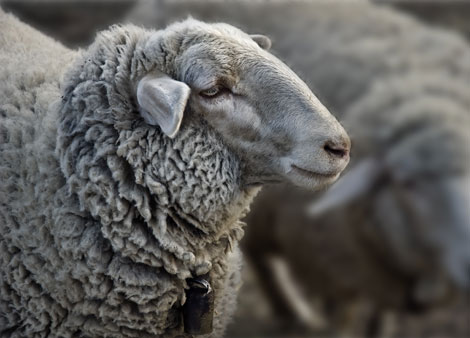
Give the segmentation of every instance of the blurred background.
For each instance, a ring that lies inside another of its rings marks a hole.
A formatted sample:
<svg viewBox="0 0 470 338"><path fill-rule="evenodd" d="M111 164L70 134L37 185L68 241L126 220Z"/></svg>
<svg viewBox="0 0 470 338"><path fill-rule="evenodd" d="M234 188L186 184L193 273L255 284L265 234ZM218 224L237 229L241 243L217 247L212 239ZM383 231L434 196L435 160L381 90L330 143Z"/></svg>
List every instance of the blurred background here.
<svg viewBox="0 0 470 338"><path fill-rule="evenodd" d="M85 48L93 41L96 32L116 23L129 22L151 28L162 28L174 21L191 15L202 20L229 22L250 33L264 34L272 40L272 52L294 69L346 128L353 142L350 165L343 176L330 190L313 193L286 186L266 187L255 202L246 220L248 225L242 247L245 256L244 285L240 290L238 311L227 333L227 337L470 337L470 1L395 0L227 1L182 0L172 1L144 0L0 0L1 7L71 48Z"/></svg>

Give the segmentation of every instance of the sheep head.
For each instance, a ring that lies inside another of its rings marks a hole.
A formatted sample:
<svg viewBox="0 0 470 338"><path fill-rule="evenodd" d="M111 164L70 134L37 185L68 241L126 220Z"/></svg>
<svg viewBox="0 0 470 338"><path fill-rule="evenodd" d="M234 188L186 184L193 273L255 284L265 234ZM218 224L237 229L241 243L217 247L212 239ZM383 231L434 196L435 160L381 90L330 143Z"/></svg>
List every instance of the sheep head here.
<svg viewBox="0 0 470 338"><path fill-rule="evenodd" d="M345 167L349 159L349 138L341 126L298 77L285 65L266 50L270 45L269 39L259 35L249 35L231 26L224 24L207 24L191 19L170 26L162 33L150 37L144 49L145 57L159 59L164 51L165 59L151 72L143 73L136 83L136 95L142 117L151 125L159 126L169 138L177 137L178 130L196 119L204 120L236 155L241 163L243 185L247 186L286 180L305 187L314 188L333 182Z"/></svg>
<svg viewBox="0 0 470 338"><path fill-rule="evenodd" d="M62 83L64 96L58 106L59 120L57 147L63 173L72 192L77 194L83 207L107 224L118 222L132 213L139 214L146 222L158 220L156 205L182 215L197 228L207 232L223 230L224 225L233 224L242 217L250 201L263 183L286 180L312 189L333 182L346 165L349 158L349 139L342 127L289 68L261 47L269 48L269 39L258 36L250 36L231 26L223 24L210 25L190 19L158 31L146 30L133 26L116 26L99 34L96 40L77 60Z"/></svg>

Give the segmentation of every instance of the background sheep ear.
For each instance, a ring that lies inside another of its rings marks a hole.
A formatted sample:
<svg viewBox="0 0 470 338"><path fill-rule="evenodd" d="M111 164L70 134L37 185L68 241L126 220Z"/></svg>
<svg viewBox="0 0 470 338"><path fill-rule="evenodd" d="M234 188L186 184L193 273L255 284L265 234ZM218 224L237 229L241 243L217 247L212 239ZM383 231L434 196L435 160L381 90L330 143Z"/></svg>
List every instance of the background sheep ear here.
<svg viewBox="0 0 470 338"><path fill-rule="evenodd" d="M259 34L250 35L250 37L262 48L266 50L268 50L270 49L272 44L270 38L267 37L267 36Z"/></svg>
<svg viewBox="0 0 470 338"><path fill-rule="evenodd" d="M362 160L352 168L342 177L323 195L311 205L308 208L307 212L312 216L318 216L330 210L347 204L359 197L369 192L380 178L383 171L383 166L378 160L369 158Z"/></svg>
<svg viewBox="0 0 470 338"><path fill-rule="evenodd" d="M173 138L178 131L182 120L184 111L190 94L190 88L184 83L173 79L161 72L155 72L146 76L140 80L137 86L137 99L139 106L140 114L149 125L158 125L167 136Z"/></svg>

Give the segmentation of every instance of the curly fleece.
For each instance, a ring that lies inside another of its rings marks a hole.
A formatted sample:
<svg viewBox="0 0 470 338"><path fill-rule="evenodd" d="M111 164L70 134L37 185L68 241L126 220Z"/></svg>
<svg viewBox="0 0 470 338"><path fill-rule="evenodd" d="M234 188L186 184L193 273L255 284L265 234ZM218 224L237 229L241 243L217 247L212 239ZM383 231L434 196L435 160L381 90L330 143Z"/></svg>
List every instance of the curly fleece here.
<svg viewBox="0 0 470 338"><path fill-rule="evenodd" d="M243 224L239 221L257 190L241 189L238 158L226 148L216 133L199 121L186 119L174 140L164 137L159 129L148 126L138 115L132 93L135 80L157 67L171 75L175 56L159 37L160 32L148 31L132 26L116 27L100 35L88 51L78 53L70 51L7 15L0 12L0 60L5 67L0 74L0 286L0 332L2 336L21 337L172 337L182 334L181 307L184 302L185 279L193 275L209 274L216 297L213 337L220 337L234 307L239 278L240 255L237 244L243 233ZM62 82L64 69L71 69Z"/></svg>

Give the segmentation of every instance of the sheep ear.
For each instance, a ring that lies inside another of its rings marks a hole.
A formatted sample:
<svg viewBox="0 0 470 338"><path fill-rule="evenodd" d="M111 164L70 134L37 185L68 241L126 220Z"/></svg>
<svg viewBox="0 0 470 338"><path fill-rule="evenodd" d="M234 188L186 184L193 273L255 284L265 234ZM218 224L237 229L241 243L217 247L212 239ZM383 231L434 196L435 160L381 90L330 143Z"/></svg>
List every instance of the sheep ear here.
<svg viewBox="0 0 470 338"><path fill-rule="evenodd" d="M146 76L140 80L137 86L137 99L141 115L147 123L154 126L158 125L166 135L173 139L179 129L190 92L189 86L182 82L174 80L165 74L160 72L155 72Z"/></svg>
<svg viewBox="0 0 470 338"><path fill-rule="evenodd" d="M313 216L318 216L330 210L347 204L359 197L369 192L380 178L383 171L383 165L375 159L370 158L368 159L364 159L351 169L333 185L330 189L311 205L308 208L308 213Z"/></svg>
<svg viewBox="0 0 470 338"><path fill-rule="evenodd" d="M259 34L254 34L249 36L262 48L266 50L268 50L270 49L272 44L270 38L267 37L267 36Z"/></svg>

